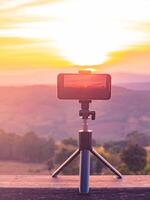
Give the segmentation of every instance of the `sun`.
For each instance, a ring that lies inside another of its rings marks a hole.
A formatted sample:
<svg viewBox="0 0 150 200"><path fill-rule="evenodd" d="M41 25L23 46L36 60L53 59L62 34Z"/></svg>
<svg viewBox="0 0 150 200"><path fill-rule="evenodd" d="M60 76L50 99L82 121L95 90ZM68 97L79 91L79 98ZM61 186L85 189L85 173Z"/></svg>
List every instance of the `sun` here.
<svg viewBox="0 0 150 200"><path fill-rule="evenodd" d="M141 1L131 1L127 0L125 1L115 0L111 1L107 0L104 1L100 0L77 0L75 1L66 1L66 4L57 4L53 11L59 20L55 23L51 31L51 35L53 39L55 45L58 49L61 56L71 61L75 64L80 65L94 65L102 63L108 59L110 51L118 50L123 49L126 45L131 45L141 40L141 33L135 31L130 28L122 27L125 22L132 23L136 21L139 16L138 10L142 4L141 5ZM136 2L137 9L134 9Z"/></svg>

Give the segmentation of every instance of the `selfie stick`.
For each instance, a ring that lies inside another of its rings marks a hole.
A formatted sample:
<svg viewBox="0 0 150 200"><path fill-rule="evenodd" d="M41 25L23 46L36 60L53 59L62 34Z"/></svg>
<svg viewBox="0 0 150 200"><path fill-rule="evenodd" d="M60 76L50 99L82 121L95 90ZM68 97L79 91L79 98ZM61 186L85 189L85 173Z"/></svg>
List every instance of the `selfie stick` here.
<svg viewBox="0 0 150 200"><path fill-rule="evenodd" d="M52 175L52 177L57 177L58 174L73 160L80 154L80 187L79 189L80 193L88 193L89 191L89 185L90 165L90 157L89 153L91 153L96 157L107 167L120 179L122 178L122 176L120 172L116 169L103 157L99 154L96 151L92 146L92 131L90 130L88 130L88 125L87 120L88 120L90 116L92 120L95 120L95 111L90 111L89 109L89 105L91 102L91 100L82 100L78 102L81 103L81 110L79 111L79 115L83 120L83 125L82 130L79 131L79 149L78 149L61 165Z"/></svg>

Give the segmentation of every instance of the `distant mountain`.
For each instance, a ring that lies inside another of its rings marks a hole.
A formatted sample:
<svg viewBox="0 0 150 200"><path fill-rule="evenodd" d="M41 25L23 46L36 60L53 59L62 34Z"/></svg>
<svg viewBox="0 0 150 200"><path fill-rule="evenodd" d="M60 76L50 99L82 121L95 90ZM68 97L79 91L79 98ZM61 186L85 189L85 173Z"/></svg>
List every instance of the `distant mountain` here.
<svg viewBox="0 0 150 200"><path fill-rule="evenodd" d="M127 89L135 90L139 90L144 91L142 90L146 91L150 91L150 82L135 82L131 83L122 83L118 84L118 85Z"/></svg>
<svg viewBox="0 0 150 200"><path fill-rule="evenodd" d="M11 73L11 75L6 73L0 73L0 84L1 86L5 86L9 84L12 86L21 85L31 85L35 84L35 85L39 84L43 84L47 85L52 84L56 84L57 76L60 73L78 73L79 67L75 66L77 67L71 68L73 67L61 69L46 69L32 70L30 71L26 74L21 72L21 71L17 73ZM112 76L112 80L113 84L127 83L131 83L136 82L134 83L143 82L150 82L150 74L133 73L121 72L112 72L111 74ZM109 73L109 71L103 71L103 73ZM98 73L100 73L100 71L95 72Z"/></svg>
<svg viewBox="0 0 150 200"><path fill-rule="evenodd" d="M119 72L121 73L117 72L115 72L111 74L112 76L112 80L113 84L130 83L150 83L150 74L146 75L148 74L141 74L129 73L121 72L123 73Z"/></svg>
<svg viewBox="0 0 150 200"><path fill-rule="evenodd" d="M30 131L34 131L44 136L51 135L56 139L60 139L69 136L78 137L78 131L81 127L81 119L79 119L78 112L80 108L78 101L63 100L58 100L56 97L56 90L55 86L38 85L36 86L12 87L0 87L0 128L13 133L14 132L21 134ZM113 87L112 94L112 99L108 101L93 101L91 105L91 110L96 110L96 120L94 121L89 120L90 127L94 132L93 137L99 140L116 140L124 138L126 134L132 131L137 130L144 132L150 135L150 91L139 91L131 90L120 87Z"/></svg>

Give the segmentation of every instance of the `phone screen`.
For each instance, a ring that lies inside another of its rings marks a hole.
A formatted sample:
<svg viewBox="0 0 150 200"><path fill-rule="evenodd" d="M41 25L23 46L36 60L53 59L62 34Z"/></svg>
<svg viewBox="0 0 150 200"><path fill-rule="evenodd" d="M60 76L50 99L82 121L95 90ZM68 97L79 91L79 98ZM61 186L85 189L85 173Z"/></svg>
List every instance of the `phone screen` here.
<svg viewBox="0 0 150 200"><path fill-rule="evenodd" d="M93 74L88 75L72 74L71 75L67 75L65 76L64 74L64 87L67 88L76 88L80 89L78 88L85 89L83 88L87 89L86 88L92 89L97 88L98 90L98 88L102 89L106 88L107 82L106 76L104 75L96 75L98 74L91 75Z"/></svg>

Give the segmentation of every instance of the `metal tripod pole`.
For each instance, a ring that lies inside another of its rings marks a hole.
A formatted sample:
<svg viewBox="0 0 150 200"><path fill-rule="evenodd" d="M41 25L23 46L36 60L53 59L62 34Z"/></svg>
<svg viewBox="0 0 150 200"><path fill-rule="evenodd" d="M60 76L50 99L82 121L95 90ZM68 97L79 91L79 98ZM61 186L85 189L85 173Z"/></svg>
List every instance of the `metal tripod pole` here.
<svg viewBox="0 0 150 200"><path fill-rule="evenodd" d="M82 149L80 152L80 187L79 189L80 193L88 193L89 191L89 183L90 167L90 154L89 149ZM83 132L81 133L80 131L80 135L81 134L87 134L88 130L88 128L87 119L83 119Z"/></svg>
<svg viewBox="0 0 150 200"><path fill-rule="evenodd" d="M116 175L117 175L118 179L121 179L122 178L122 174L114 167L102 156L96 152L97 151L93 148L92 147L91 152L95 157L96 157L108 168Z"/></svg>
<svg viewBox="0 0 150 200"><path fill-rule="evenodd" d="M67 166L80 154L80 149L78 149L63 163L57 170L56 169L52 175L53 179L55 176L56 178L58 174Z"/></svg>

